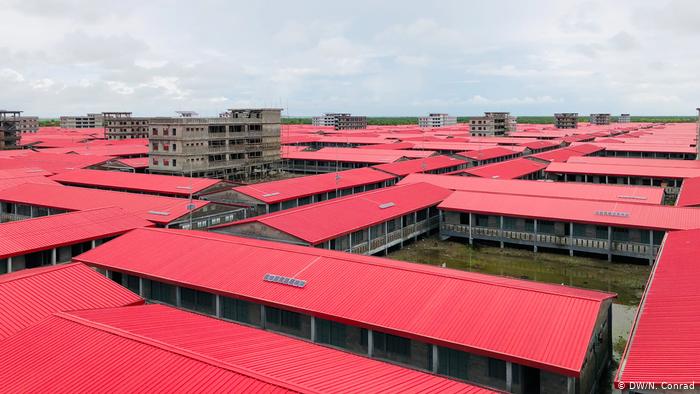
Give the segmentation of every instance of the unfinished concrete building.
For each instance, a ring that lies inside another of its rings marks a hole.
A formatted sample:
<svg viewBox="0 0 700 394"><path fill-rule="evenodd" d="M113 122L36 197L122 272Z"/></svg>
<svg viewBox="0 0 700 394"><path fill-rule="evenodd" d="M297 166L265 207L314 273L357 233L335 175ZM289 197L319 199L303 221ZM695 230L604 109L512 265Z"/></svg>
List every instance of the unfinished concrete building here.
<svg viewBox="0 0 700 394"><path fill-rule="evenodd" d="M432 113L425 117L419 117L418 122L419 127L424 128L436 128L453 125L457 124L457 118L449 115L445 113Z"/></svg>
<svg viewBox="0 0 700 394"><path fill-rule="evenodd" d="M503 136L516 131L517 119L515 116L511 116L509 112L485 112L484 117L470 117L470 128L472 136Z"/></svg>
<svg viewBox="0 0 700 394"><path fill-rule="evenodd" d="M17 130L20 134L25 133L36 133L39 128L39 118L36 116L19 116L17 124Z"/></svg>
<svg viewBox="0 0 700 394"><path fill-rule="evenodd" d="M312 117L312 125L317 126L332 126L337 130L360 129L365 129L367 126L367 116L354 116L349 113L327 113L322 116Z"/></svg>
<svg viewBox="0 0 700 394"><path fill-rule="evenodd" d="M578 113L554 113L555 123L555 127L558 129L573 129L578 127Z"/></svg>
<svg viewBox="0 0 700 394"><path fill-rule="evenodd" d="M114 140L123 139L148 138L148 134L149 118L145 117L133 117L131 112L102 112L106 138Z"/></svg>
<svg viewBox="0 0 700 394"><path fill-rule="evenodd" d="M103 127L103 115L100 113L88 113L87 115L81 116L60 116L60 128L98 128Z"/></svg>
<svg viewBox="0 0 700 394"><path fill-rule="evenodd" d="M609 113L592 113L591 115L590 113L589 123L593 125L608 125L610 124L611 116Z"/></svg>
<svg viewBox="0 0 700 394"><path fill-rule="evenodd" d="M622 113L618 118L618 123L630 123L631 121L631 117L629 113Z"/></svg>
<svg viewBox="0 0 700 394"><path fill-rule="evenodd" d="M20 115L22 111L16 111L0 110L0 149L13 149L17 148L19 138L18 131L18 126Z"/></svg>
<svg viewBox="0 0 700 394"><path fill-rule="evenodd" d="M254 177L262 177L279 166L280 160L280 129L281 109L264 108L262 109L231 109L217 117L194 117L192 113L181 113L180 117L151 118L149 126L149 172L153 173L225 179L248 179Z"/></svg>

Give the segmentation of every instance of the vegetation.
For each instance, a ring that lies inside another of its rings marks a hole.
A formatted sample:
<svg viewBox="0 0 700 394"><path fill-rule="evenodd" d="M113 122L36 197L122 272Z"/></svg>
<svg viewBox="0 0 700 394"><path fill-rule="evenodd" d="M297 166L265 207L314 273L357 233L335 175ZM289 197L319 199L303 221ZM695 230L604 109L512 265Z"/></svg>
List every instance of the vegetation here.
<svg viewBox="0 0 700 394"><path fill-rule="evenodd" d="M49 127L58 126L60 125L60 121L57 119L40 119L38 122L40 127Z"/></svg>
<svg viewBox="0 0 700 394"><path fill-rule="evenodd" d="M695 122L698 120L696 116L632 116L630 121L635 122L666 123L674 123ZM368 117L368 125L418 125L418 117ZM554 124L554 116L518 116L518 123L523 124ZM286 117L282 119L282 124L311 124L311 117ZM456 119L461 123L465 123L469 121L469 117L461 116ZM589 118L585 115L578 118L582 122L588 122ZM617 117L613 116L612 119L613 122L617 121Z"/></svg>
<svg viewBox="0 0 700 394"><path fill-rule="evenodd" d="M573 286L617 293L618 295L617 303L628 305L638 305L650 271L650 266L607 262L598 259L549 253L534 253L528 250L482 246L471 246L452 241L441 241L434 237L430 237L407 246L389 255L392 259L442 266L470 271Z"/></svg>

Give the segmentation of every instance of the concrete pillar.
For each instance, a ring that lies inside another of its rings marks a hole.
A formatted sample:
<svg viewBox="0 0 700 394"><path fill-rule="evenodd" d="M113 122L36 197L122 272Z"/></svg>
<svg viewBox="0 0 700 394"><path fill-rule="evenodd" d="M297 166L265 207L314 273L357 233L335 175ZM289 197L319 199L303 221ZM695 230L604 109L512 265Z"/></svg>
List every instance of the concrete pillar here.
<svg viewBox="0 0 700 394"><path fill-rule="evenodd" d="M51 263L52 265L56 265L57 261L57 248L53 248L51 251Z"/></svg>
<svg viewBox="0 0 700 394"><path fill-rule="evenodd" d="M649 246L650 250L649 255L650 255L649 260L649 265L653 265L654 259L655 259L654 248L654 231L652 230L648 230L649 232Z"/></svg>
<svg viewBox="0 0 700 394"><path fill-rule="evenodd" d="M374 353L374 348L373 331L371 330L367 330L367 334L368 336L367 340L368 348L368 357L372 358Z"/></svg>
<svg viewBox="0 0 700 394"><path fill-rule="evenodd" d="M222 303L221 296L219 295L215 295L215 313L216 317L222 317Z"/></svg>
<svg viewBox="0 0 700 394"><path fill-rule="evenodd" d="M611 262L612 260L612 227L610 226L608 226L608 262Z"/></svg>
<svg viewBox="0 0 700 394"><path fill-rule="evenodd" d="M538 242L537 238L538 230L538 220L536 219L534 219L534 235L533 248L533 252L537 253L538 252L538 248L537 243Z"/></svg>
<svg viewBox="0 0 700 394"><path fill-rule="evenodd" d="M567 394L575 394L575 378L571 377L568 377L567 380Z"/></svg>
<svg viewBox="0 0 700 394"><path fill-rule="evenodd" d="M439 356L438 347L437 345L433 345L431 346L432 356L432 372L434 373L438 373L439 363Z"/></svg>
<svg viewBox="0 0 700 394"><path fill-rule="evenodd" d="M353 244L353 234L351 233L348 234L349 240L349 249L352 254Z"/></svg>
<svg viewBox="0 0 700 394"><path fill-rule="evenodd" d="M96 240L92 240L91 243L91 247L93 250L96 246Z"/></svg>
<svg viewBox="0 0 700 394"><path fill-rule="evenodd" d="M511 362L506 362L506 391L508 392L512 392L513 366Z"/></svg>
<svg viewBox="0 0 700 394"><path fill-rule="evenodd" d="M139 286L138 293L140 297L145 298L145 292L144 279L140 277L139 278Z"/></svg>
<svg viewBox="0 0 700 394"><path fill-rule="evenodd" d="M574 240L573 233L573 222L570 222L569 225L569 240L570 248L569 253L570 251L570 255L572 258L574 254L573 245Z"/></svg>
<svg viewBox="0 0 700 394"><path fill-rule="evenodd" d="M13 272L12 271L12 257L8 257L7 260L7 268L6 272L9 273Z"/></svg>
<svg viewBox="0 0 700 394"><path fill-rule="evenodd" d="M311 316L310 325L311 337L311 341L315 343L316 341L317 343L317 332L316 321L314 316Z"/></svg>
<svg viewBox="0 0 700 394"><path fill-rule="evenodd" d="M388 242L388 222L384 222L385 243L384 251L384 255L387 255L388 253L388 246L387 248Z"/></svg>
<svg viewBox="0 0 700 394"><path fill-rule="evenodd" d="M180 286L176 286L176 306L180 307L181 305L181 288Z"/></svg>
<svg viewBox="0 0 700 394"><path fill-rule="evenodd" d="M473 214L471 213L469 213L469 244L472 245L473 243L472 227L473 225Z"/></svg>
<svg viewBox="0 0 700 394"><path fill-rule="evenodd" d="M262 329L266 329L266 309L264 305L260 303L261 326Z"/></svg>

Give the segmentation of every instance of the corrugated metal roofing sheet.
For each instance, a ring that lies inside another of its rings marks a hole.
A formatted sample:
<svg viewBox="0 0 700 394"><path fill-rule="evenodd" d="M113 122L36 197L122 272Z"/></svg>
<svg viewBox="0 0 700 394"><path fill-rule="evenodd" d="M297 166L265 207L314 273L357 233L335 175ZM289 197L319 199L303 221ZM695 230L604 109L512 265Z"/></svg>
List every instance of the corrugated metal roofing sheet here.
<svg viewBox="0 0 700 394"><path fill-rule="evenodd" d="M557 198L562 198L633 203L658 205L662 204L664 196L664 188L643 186L624 186L582 183L520 180L508 180L445 175L421 174L411 174L399 182L399 185L422 182L433 184L437 186L452 190L471 191L489 193L524 195ZM634 199L629 197L634 195Z"/></svg>
<svg viewBox="0 0 700 394"><path fill-rule="evenodd" d="M615 379L616 387L622 382L628 389L630 382L645 382L656 383L659 389L662 382L687 384L700 382L700 363L698 359L700 352L700 313L700 295L698 291L698 284L700 273L697 256L700 249L700 230L693 230L669 233L648 282L633 325L624 355Z"/></svg>
<svg viewBox="0 0 700 394"><path fill-rule="evenodd" d="M404 176L413 173L417 173L436 170L458 166L463 164L467 164L465 160L442 155L425 158L409 160L372 166L372 168L383 171L387 173L399 176Z"/></svg>
<svg viewBox="0 0 700 394"><path fill-rule="evenodd" d="M487 160L514 155L517 155L523 152L524 148L517 150L509 148L499 147L492 147L494 148L489 148L457 153L459 155L471 159L480 161L483 160Z"/></svg>
<svg viewBox="0 0 700 394"><path fill-rule="evenodd" d="M614 296L606 293L486 275L319 249L195 231L156 229L137 229L81 255L78 259L89 264L210 291L217 293L311 314L315 316L360 326L519 363L573 376L579 374L602 302ZM308 281L304 289L263 281L264 275L269 272L296 277Z"/></svg>
<svg viewBox="0 0 700 394"><path fill-rule="evenodd" d="M165 194L186 197L193 193L198 193L206 189L221 183L223 181L216 179L150 174L141 174L117 171L106 171L81 169L62 173L49 178L65 185L90 186Z"/></svg>
<svg viewBox="0 0 700 394"><path fill-rule="evenodd" d="M106 207L119 207L130 213L137 215L154 223L166 225L188 213L187 205L191 203L188 199L122 192L57 185L50 185L26 183L0 191L0 201L19 203L61 209L78 211ZM191 202L197 209L209 204L209 201L195 200Z"/></svg>
<svg viewBox="0 0 700 394"><path fill-rule="evenodd" d="M107 161L112 157L92 155L60 154L29 152L21 151L17 156L0 158L0 169L34 168L38 168L55 174L96 165Z"/></svg>
<svg viewBox="0 0 700 394"><path fill-rule="evenodd" d="M689 178L700 176L700 168L657 167L645 166L623 165L594 164L592 163L552 162L546 168L544 172L562 174L578 174L601 175L644 177L664 178L668 179Z"/></svg>
<svg viewBox="0 0 700 394"><path fill-rule="evenodd" d="M420 158L432 156L436 153L435 151L417 150L396 150L386 149L382 150L368 149L342 148L323 148L317 151L283 151L282 155L284 159L314 160L365 163L375 164L390 163L397 161L403 158Z"/></svg>
<svg viewBox="0 0 700 394"><path fill-rule="evenodd" d="M524 158L518 158L516 159L479 166L459 171L462 173L485 178L512 179L519 178L539 171L547 167L544 164Z"/></svg>
<svg viewBox="0 0 700 394"><path fill-rule="evenodd" d="M591 145L585 144L572 147L562 148L531 155L530 157L552 162L564 162L568 160L572 157L580 156L584 156L595 152L604 150L604 148L598 147Z"/></svg>
<svg viewBox="0 0 700 394"><path fill-rule="evenodd" d="M124 308L115 308L73 312L61 316L71 316L73 323L90 326L125 337L142 338L158 347L162 343L162 350L201 355L219 364L231 366L242 373L251 372L256 376L272 378L304 392L363 393L393 392L398 393L492 393L492 391L429 374L318 345L305 341L259 329L219 320L161 305L147 305ZM153 351L149 350L143 355L148 359ZM181 373L190 373L184 369Z"/></svg>
<svg viewBox="0 0 700 394"><path fill-rule="evenodd" d="M684 180L682 185L676 202L676 206L683 207L695 207L700 206L700 177L693 178L688 178Z"/></svg>
<svg viewBox="0 0 700 394"><path fill-rule="evenodd" d="M610 225L614 226L660 230L680 230L700 228L700 211L692 208L680 208L671 206L638 204L614 202L551 198L527 196L457 191L439 205L439 208L446 210L542 219L568 221L583 223ZM601 215L596 212L626 212L628 216Z"/></svg>
<svg viewBox="0 0 700 394"><path fill-rule="evenodd" d="M234 187L234 190L269 204L295 199L307 196L336 190L388 181L397 177L365 167L337 172L305 176L301 177Z"/></svg>
<svg viewBox="0 0 700 394"><path fill-rule="evenodd" d="M656 167L682 168L695 169L700 169L700 161L696 160L679 160L665 159L661 160L657 159L630 158L622 157L609 157L587 156L580 156L576 157L572 157L567 160L568 163L604 165L617 165L643 167L641 166Z"/></svg>
<svg viewBox="0 0 700 394"><path fill-rule="evenodd" d="M4 223L0 224L0 258L5 258L87 241L114 236L135 228L153 226L151 222L128 213L121 208L109 207L41 217Z"/></svg>
<svg viewBox="0 0 700 394"><path fill-rule="evenodd" d="M0 275L0 341L40 321L55 312L64 311L125 306L143 303L141 298L83 264L74 263L47 267L27 269L13 273ZM9 366L9 364L0 361L0 365ZM5 348L0 344L0 349Z"/></svg>
<svg viewBox="0 0 700 394"><path fill-rule="evenodd" d="M240 225L254 222L262 225L271 227L314 245L339 236L360 230L421 209L436 205L449 195L452 191L424 183L418 183L407 185L382 188L367 192L359 193L302 206L213 227L210 229L233 228ZM386 207L381 206L389 203L393 205Z"/></svg>

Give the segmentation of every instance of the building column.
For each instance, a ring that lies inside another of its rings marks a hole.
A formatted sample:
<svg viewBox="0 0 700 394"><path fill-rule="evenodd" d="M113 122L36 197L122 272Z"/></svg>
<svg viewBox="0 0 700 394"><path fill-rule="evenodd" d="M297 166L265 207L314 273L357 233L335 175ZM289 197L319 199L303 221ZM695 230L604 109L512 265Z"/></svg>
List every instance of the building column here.
<svg viewBox="0 0 700 394"><path fill-rule="evenodd" d="M534 235L533 248L533 252L537 253L538 252L538 248L537 244L538 240L537 236L538 234L538 220L536 219L534 219Z"/></svg>
<svg viewBox="0 0 700 394"><path fill-rule="evenodd" d="M513 366L511 362L506 362L506 391L508 392L512 392L512 390Z"/></svg>
<svg viewBox="0 0 700 394"><path fill-rule="evenodd" d="M264 305L260 303L261 326L262 329L266 329L266 309Z"/></svg>
<svg viewBox="0 0 700 394"><path fill-rule="evenodd" d="M573 222L570 222L569 225L569 242L570 246L569 253L570 251L570 255L572 258L574 254L573 245L574 240L573 233Z"/></svg>
<svg viewBox="0 0 700 394"><path fill-rule="evenodd" d="M649 232L649 249L650 247L649 256L650 254L649 261L649 265L653 265L655 259L654 248L654 231L652 230L648 230Z"/></svg>
<svg viewBox="0 0 700 394"><path fill-rule="evenodd" d="M500 248L504 248L503 233L504 222L504 218L501 214L501 216L499 216L499 230L500 244Z"/></svg>
<svg viewBox="0 0 700 394"><path fill-rule="evenodd" d="M414 219L414 242L417 241L418 235L418 230L417 226L418 222L417 217L417 211L413 213Z"/></svg>
<svg viewBox="0 0 700 394"><path fill-rule="evenodd" d="M51 251L51 263L52 265L56 265L57 261L57 248L53 248Z"/></svg>
<svg viewBox="0 0 700 394"><path fill-rule="evenodd" d="M608 262L611 262L612 260L612 227L610 226L608 226Z"/></svg>
<svg viewBox="0 0 700 394"><path fill-rule="evenodd" d="M216 296L215 294L215 313L216 317L221 318L222 316L222 307L221 296L217 294Z"/></svg>
<svg viewBox="0 0 700 394"><path fill-rule="evenodd" d="M93 250L96 246L96 240L92 240L91 243L91 247Z"/></svg>
<svg viewBox="0 0 700 394"><path fill-rule="evenodd" d="M384 254L385 256L388 255L388 222L384 222L385 243Z"/></svg>
<svg viewBox="0 0 700 394"><path fill-rule="evenodd" d="M567 394L575 394L575 378L571 377L568 377L567 380Z"/></svg>
<svg viewBox="0 0 700 394"><path fill-rule="evenodd" d="M311 315L310 320L311 341L315 343L316 341L317 343L317 330L316 321L314 316L312 316Z"/></svg>
<svg viewBox="0 0 700 394"><path fill-rule="evenodd" d="M144 298L145 294L145 292L144 279L141 277L139 277L139 286L138 293L140 297Z"/></svg>
<svg viewBox="0 0 700 394"><path fill-rule="evenodd" d="M7 268L6 272L9 273L13 272L12 271L12 257L8 257L7 260Z"/></svg>
<svg viewBox="0 0 700 394"><path fill-rule="evenodd" d="M352 233L349 233L348 235L349 243L349 247L350 253L352 253L353 245L353 237Z"/></svg>
<svg viewBox="0 0 700 394"><path fill-rule="evenodd" d="M433 344L431 347L432 355L432 372L434 373L438 373L439 365L439 357L438 346Z"/></svg>
<svg viewBox="0 0 700 394"><path fill-rule="evenodd" d="M373 330L367 330L367 334L368 336L367 340L368 348L368 357L372 358L374 355L374 345L373 334Z"/></svg>
<svg viewBox="0 0 700 394"><path fill-rule="evenodd" d="M473 243L472 224L473 226L473 215L470 211L469 216L469 244L472 245Z"/></svg>
<svg viewBox="0 0 700 394"><path fill-rule="evenodd" d="M176 286L176 305L177 307L181 307L181 288L180 286Z"/></svg>

